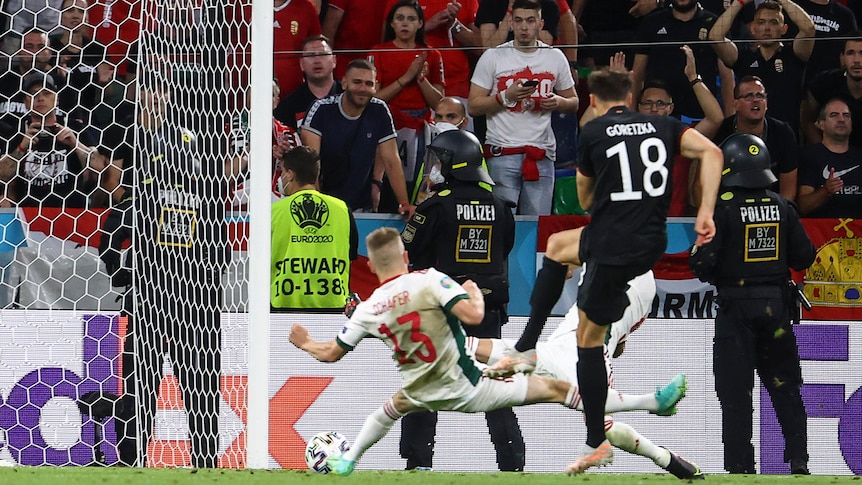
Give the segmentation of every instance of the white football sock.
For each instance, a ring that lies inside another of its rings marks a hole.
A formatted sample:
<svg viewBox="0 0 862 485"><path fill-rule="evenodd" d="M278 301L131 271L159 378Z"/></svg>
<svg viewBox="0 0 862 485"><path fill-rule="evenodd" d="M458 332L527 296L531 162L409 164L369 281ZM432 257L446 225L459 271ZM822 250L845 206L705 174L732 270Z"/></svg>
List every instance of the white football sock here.
<svg viewBox="0 0 862 485"><path fill-rule="evenodd" d="M612 388L609 388L605 407L605 413L613 413L625 411L643 410L654 412L658 410L658 403L653 394L631 395L622 393ZM565 400L563 404L568 407L583 411L583 405L579 394L579 390L577 386L572 386L569 390Z"/></svg>
<svg viewBox="0 0 862 485"><path fill-rule="evenodd" d="M612 413L624 411L641 410L657 412L659 404L655 397L655 394L646 394L634 395L622 393L612 388L609 388L605 409L605 413Z"/></svg>
<svg viewBox="0 0 862 485"><path fill-rule="evenodd" d="M492 346L490 354L487 363L489 366L493 365L506 356L506 348L514 349L514 341L504 341L500 339L491 339Z"/></svg>
<svg viewBox="0 0 862 485"><path fill-rule="evenodd" d="M671 456L669 451L654 444L647 438L640 434L632 427L625 423L613 421L606 417L605 428L606 426L606 436L610 443L614 446L628 452L649 458L657 465L664 469L669 465ZM610 420L610 428L608 426Z"/></svg>
<svg viewBox="0 0 862 485"><path fill-rule="evenodd" d="M350 449L343 454L343 459L351 461L357 461L364 453L368 449L386 435L397 420L403 416L395 410L394 406L390 400L367 417L360 431Z"/></svg>

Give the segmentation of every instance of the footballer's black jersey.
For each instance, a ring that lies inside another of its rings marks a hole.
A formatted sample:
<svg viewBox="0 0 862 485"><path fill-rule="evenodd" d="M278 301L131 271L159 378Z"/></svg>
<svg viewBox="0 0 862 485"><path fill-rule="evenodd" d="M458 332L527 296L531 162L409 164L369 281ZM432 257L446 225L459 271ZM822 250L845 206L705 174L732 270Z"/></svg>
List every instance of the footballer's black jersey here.
<svg viewBox="0 0 862 485"><path fill-rule="evenodd" d="M637 113L618 105L584 126L579 138L578 170L586 176L594 178L594 198L591 210L589 259L603 264L616 265L640 264L651 265L663 255L667 245L666 222L673 187L672 178L674 156L678 155L681 135L689 127L677 119Z"/></svg>
<svg viewBox="0 0 862 485"><path fill-rule="evenodd" d="M143 255L162 261L178 259L186 261L189 266L197 264L220 266L226 259L227 252L224 212L224 186L220 181L219 170L203 166L202 159L197 152L195 134L183 128L166 125L163 130L147 132L139 130L134 168L136 183L134 194L134 204L137 210L138 220L136 244ZM177 269L166 267L168 271Z"/></svg>

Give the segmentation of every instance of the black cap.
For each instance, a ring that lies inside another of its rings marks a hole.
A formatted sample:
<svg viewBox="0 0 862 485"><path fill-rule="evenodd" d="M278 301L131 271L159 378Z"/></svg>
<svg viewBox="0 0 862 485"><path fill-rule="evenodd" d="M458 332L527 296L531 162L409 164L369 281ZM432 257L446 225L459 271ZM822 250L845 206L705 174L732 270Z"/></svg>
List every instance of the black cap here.
<svg viewBox="0 0 862 485"><path fill-rule="evenodd" d="M30 92L31 88L38 86L41 88L46 88L56 92L57 88L56 84L52 76L46 73L38 72L34 72L24 76L22 84L23 91Z"/></svg>

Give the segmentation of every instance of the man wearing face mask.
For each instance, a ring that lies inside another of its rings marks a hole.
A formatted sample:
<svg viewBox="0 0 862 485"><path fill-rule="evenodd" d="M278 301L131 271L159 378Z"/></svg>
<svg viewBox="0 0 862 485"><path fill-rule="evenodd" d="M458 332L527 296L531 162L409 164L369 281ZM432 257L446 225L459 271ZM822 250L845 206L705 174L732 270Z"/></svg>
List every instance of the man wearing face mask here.
<svg viewBox="0 0 862 485"><path fill-rule="evenodd" d="M428 139L432 140L441 133L452 130L466 130L469 124L465 105L458 98L446 96L441 99L434 111L434 123L429 125ZM440 163L429 163L429 159L440 162L426 150L425 158L416 173L422 174L421 181L417 183L411 198L415 206L435 194L434 188L445 181L440 171Z"/></svg>
<svg viewBox="0 0 862 485"><path fill-rule="evenodd" d="M350 262L357 257L358 233L353 215L344 201L318 191L316 186L320 170L320 156L313 148L299 146L284 153L280 161L282 187L285 197L272 205L271 222L271 305L273 309L298 310L343 311L348 293Z"/></svg>
<svg viewBox="0 0 862 485"><path fill-rule="evenodd" d="M509 300L508 256L514 245L515 225L510 205L492 192L493 181L483 165L482 146L475 136L464 130L451 129L437 135L428 147L426 163L431 179L437 179L437 172L442 179L433 189L436 194L421 203L401 234L414 271L433 267L448 274L461 284L470 278L480 287L485 299L485 317L480 325L463 327L468 336L484 338L500 338L502 325L508 321L506 306ZM485 413L491 439L496 449L498 466L501 471L522 471L525 458L524 443L516 417L510 407ZM401 456L407 459L407 469L431 469L437 413L417 412L405 416L402 421Z"/></svg>

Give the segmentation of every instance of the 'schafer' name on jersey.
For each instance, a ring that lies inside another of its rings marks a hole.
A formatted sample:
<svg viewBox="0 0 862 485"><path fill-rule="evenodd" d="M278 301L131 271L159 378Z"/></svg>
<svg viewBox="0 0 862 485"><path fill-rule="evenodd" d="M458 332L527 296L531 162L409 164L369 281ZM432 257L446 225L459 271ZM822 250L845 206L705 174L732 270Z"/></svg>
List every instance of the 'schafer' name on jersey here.
<svg viewBox="0 0 862 485"><path fill-rule="evenodd" d="M627 136L649 134L658 132L651 122L638 122L640 123L616 124L606 127L606 135L610 137L621 136Z"/></svg>
<svg viewBox="0 0 862 485"><path fill-rule="evenodd" d="M493 204L456 204L456 216L458 221L479 221L494 222L496 219L495 208Z"/></svg>
<svg viewBox="0 0 862 485"><path fill-rule="evenodd" d="M740 207L740 213L742 222L777 222L781 220L781 216L778 205L769 205L767 206L762 206Z"/></svg>
<svg viewBox="0 0 862 485"><path fill-rule="evenodd" d="M385 300L373 303L374 315L380 315L393 309L398 306L410 303L410 295L406 290L394 295Z"/></svg>

